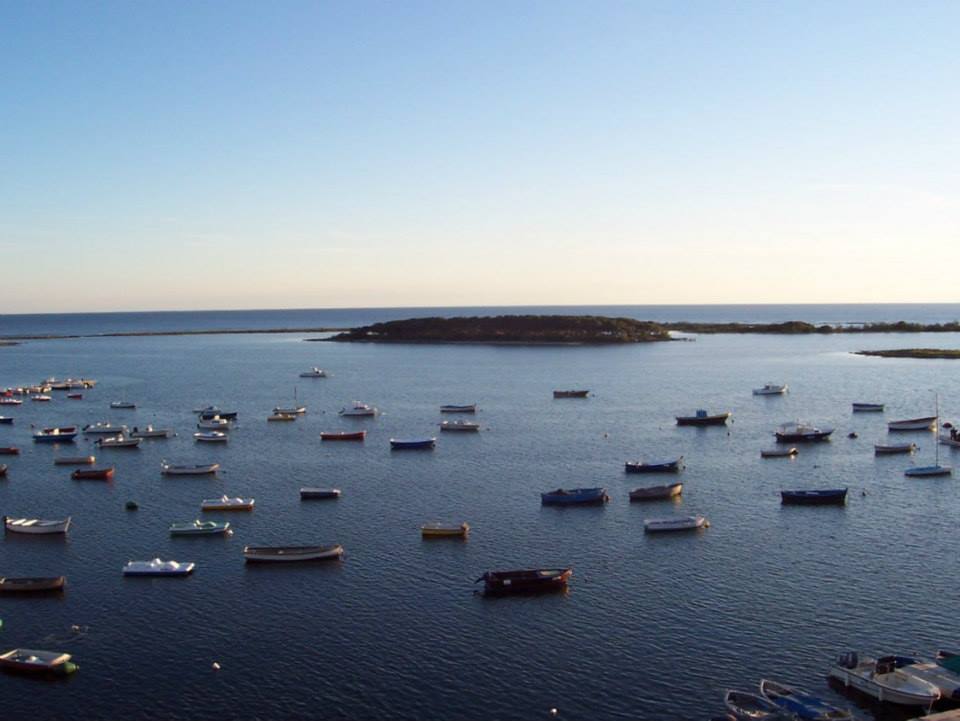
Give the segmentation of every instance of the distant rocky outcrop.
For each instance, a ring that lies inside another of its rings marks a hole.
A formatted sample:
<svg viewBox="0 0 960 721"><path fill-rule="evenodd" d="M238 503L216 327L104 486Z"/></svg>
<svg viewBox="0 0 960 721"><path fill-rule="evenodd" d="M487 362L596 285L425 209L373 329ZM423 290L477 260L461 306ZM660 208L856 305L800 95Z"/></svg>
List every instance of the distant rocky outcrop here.
<svg viewBox="0 0 960 721"><path fill-rule="evenodd" d="M940 359L960 359L960 350L954 349L915 348L911 349L869 350L864 350L853 352L858 355L892 358Z"/></svg>

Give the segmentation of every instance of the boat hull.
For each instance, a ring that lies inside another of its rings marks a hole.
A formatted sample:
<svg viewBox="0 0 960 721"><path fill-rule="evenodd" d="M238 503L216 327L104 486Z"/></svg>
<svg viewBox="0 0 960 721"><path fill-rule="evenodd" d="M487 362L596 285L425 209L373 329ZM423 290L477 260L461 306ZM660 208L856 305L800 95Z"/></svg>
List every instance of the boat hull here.
<svg viewBox="0 0 960 721"><path fill-rule="evenodd" d="M71 524L71 518L55 521L46 521L39 519L11 519L5 516L4 519L4 524L6 531L28 535L45 535L66 534Z"/></svg>
<svg viewBox="0 0 960 721"><path fill-rule="evenodd" d="M636 489L630 492L629 496L630 502L637 502L661 500L666 500L680 496L682 493L683 483L675 483L675 484L656 486Z"/></svg>
<svg viewBox="0 0 960 721"><path fill-rule="evenodd" d="M366 431L359 431L357 432L331 432L321 433L320 436L322 441L365 441Z"/></svg>
<svg viewBox="0 0 960 721"><path fill-rule="evenodd" d="M572 568L564 569L538 569L518 571L494 572L487 572L476 581L484 581L484 594L491 596L499 596L523 594L535 594L561 591L567 588L568 582L572 574Z"/></svg>
<svg viewBox="0 0 960 721"><path fill-rule="evenodd" d="M702 416L682 416L676 417L676 424L679 426L716 426L725 425L732 414L730 412L721 414Z"/></svg>
<svg viewBox="0 0 960 721"><path fill-rule="evenodd" d="M66 579L63 575L58 577L34 578L14 578L8 577L0 578L0 593L4 594L39 593L44 593L64 590Z"/></svg>
<svg viewBox="0 0 960 721"><path fill-rule="evenodd" d="M841 489L817 490L791 490L781 491L781 501L783 505L842 505L846 503L847 489Z"/></svg>
<svg viewBox="0 0 960 721"><path fill-rule="evenodd" d="M677 460L659 463L625 462L625 470L628 473L678 473L684 466L682 457Z"/></svg>
<svg viewBox="0 0 960 721"><path fill-rule="evenodd" d="M919 431L930 431L935 429L937 417L927 417L894 421L888 422L888 430L896 432Z"/></svg>
<svg viewBox="0 0 960 721"><path fill-rule="evenodd" d="M305 500L310 499L314 500L337 499L341 496L341 491L337 489L305 488L300 488L300 498Z"/></svg>
<svg viewBox="0 0 960 721"><path fill-rule="evenodd" d="M338 560L343 556L343 547L338 544L333 546L320 546L308 547L304 546L284 547L264 547L246 546L243 551L246 563L289 563L313 561Z"/></svg>

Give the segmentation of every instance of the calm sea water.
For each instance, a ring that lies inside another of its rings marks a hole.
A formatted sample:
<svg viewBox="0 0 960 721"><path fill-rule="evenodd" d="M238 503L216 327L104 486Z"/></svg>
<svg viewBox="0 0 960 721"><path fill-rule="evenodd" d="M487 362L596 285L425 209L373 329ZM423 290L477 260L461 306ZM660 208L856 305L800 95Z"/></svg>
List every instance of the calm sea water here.
<svg viewBox="0 0 960 721"><path fill-rule="evenodd" d="M753 688L762 676L803 684L841 701L823 683L832 659L841 651L926 652L957 645L957 524L960 502L955 480L908 480L903 468L934 461L933 434L911 434L921 448L915 458L874 458L872 444L887 437L885 420L933 413L935 391L945 418L960 419L959 366L949 361L886 360L849 355L851 349L903 346L960 347L957 335L794 337L708 336L685 342L607 348L359 345L301 342L302 335L102 338L30 342L0 350L0 385L25 384L50 375L95 377L101 382L80 401L24 402L12 427L0 426L0 444L22 447L0 487L0 513L74 518L68 539L0 538L0 575L67 575L69 588L61 598L0 598L1 645L72 652L82 670L63 682L0 675L0 699L9 718L214 719L228 718L545 719L553 707L566 719L696 719L721 714L724 688ZM174 427L177 438L144 442L141 451L95 451L86 440L62 449L31 444L30 424L82 424L103 420ZM489 600L475 594L473 581L487 570L561 565L575 568L567 595ZM664 478L624 476L624 460L682 455L687 459L682 501L663 504L629 504L628 490ZM344 543L343 563L260 568L243 565L243 544ZM255 496L255 512L207 515L235 523L232 538L169 538L168 524L198 518L200 500L225 494ZM759 459L776 424L799 417L838 428L831 442L803 448L795 461ZM240 411L240 423L224 448L195 445L192 409L212 403ZM600 508L543 508L538 494L552 488L605 485L613 500ZM780 488L851 487L846 508L781 508ZM199 564L188 579L123 579L123 564L156 556ZM70 468L53 466L54 455L89 452L118 469L113 483L70 481ZM707 515L712 528L692 535L644 536L645 517L694 513ZM480 434L438 434L440 404L479 402ZM473 530L467 542L423 542L417 527L431 520L468 520ZM676 428L672 417L701 407L734 412L730 428ZM165 478L158 473L161 459L182 463L218 460L224 470L215 478ZM433 452L390 452L389 437L437 434ZM292 402L295 393L309 413L291 425L265 422L272 406ZM369 420L340 419L335 411L356 398L379 406L384 414ZM344 492L339 502L300 502L300 485L336 486ZM320 443L321 430L367 428L366 443ZM769 380L789 382L792 391L784 397L753 397L749 390ZM886 414L850 414L851 401L886 402ZM590 387L588 400L553 400L552 389ZM328 379L300 380L296 374L316 364L330 371ZM135 400L136 411L109 410L110 400Z"/></svg>

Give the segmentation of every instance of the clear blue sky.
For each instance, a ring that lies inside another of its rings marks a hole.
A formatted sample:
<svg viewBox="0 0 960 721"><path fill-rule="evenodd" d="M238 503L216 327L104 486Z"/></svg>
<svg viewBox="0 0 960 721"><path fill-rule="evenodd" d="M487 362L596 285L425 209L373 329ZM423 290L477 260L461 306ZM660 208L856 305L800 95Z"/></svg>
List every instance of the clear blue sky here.
<svg viewBox="0 0 960 721"><path fill-rule="evenodd" d="M960 2L174 2L0 2L0 249L5 270L0 289L0 312L149 309L492 304L957 301L955 269L960 258Z"/></svg>

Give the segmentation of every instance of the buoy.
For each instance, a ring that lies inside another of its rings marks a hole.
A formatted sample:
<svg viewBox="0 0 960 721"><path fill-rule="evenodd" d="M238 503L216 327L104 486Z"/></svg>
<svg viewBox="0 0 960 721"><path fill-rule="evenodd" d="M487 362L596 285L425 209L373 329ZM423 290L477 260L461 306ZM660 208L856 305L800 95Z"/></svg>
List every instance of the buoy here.
<svg viewBox="0 0 960 721"><path fill-rule="evenodd" d="M138 505L135 501L128 501L125 505L126 509L129 510L138 510L139 506Z"/></svg>
<svg viewBox="0 0 960 721"><path fill-rule="evenodd" d="M214 661L212 665L212 668L215 670L220 670L221 668L220 664L218 662Z"/></svg>
<svg viewBox="0 0 960 721"><path fill-rule="evenodd" d="M851 432L848 434L848 438L853 439L854 439L858 438L858 434L855 432Z"/></svg>

